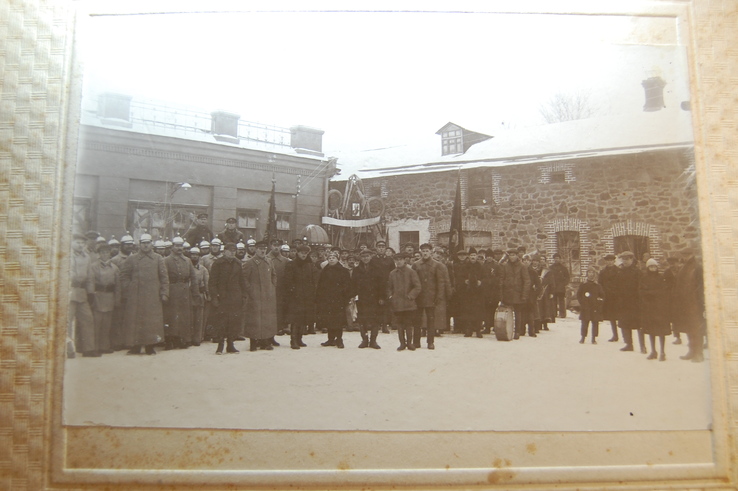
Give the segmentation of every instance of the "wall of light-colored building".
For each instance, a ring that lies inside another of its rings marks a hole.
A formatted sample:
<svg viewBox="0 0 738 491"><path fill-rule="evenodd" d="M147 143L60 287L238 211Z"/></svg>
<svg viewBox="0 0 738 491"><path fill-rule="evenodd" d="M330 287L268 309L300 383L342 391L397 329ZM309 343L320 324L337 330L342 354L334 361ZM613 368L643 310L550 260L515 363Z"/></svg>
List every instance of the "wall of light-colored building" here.
<svg viewBox="0 0 738 491"><path fill-rule="evenodd" d="M209 213L209 225L215 234L222 231L227 218L236 216L237 209L259 210L258 238L266 227L273 177L275 181L276 211L291 214L291 236L297 234L306 224L319 224L323 206L326 175L326 160L243 148L235 146L148 135L123 130L83 126L80 137L80 147L75 185L75 198L90 201L90 226L107 237L111 235L122 236L129 224L129 203L134 202L153 203L162 202L177 206L192 206ZM184 182L190 184L192 188L174 190L174 184ZM300 193L295 199L299 175Z"/></svg>

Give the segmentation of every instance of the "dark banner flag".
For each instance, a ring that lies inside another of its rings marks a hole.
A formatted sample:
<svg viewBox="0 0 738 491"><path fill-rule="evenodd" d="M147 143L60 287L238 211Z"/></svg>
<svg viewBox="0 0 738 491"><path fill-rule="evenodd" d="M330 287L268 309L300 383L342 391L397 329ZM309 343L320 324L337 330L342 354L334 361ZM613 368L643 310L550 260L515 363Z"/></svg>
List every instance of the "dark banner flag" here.
<svg viewBox="0 0 738 491"><path fill-rule="evenodd" d="M457 251L464 249L463 233L462 226L461 186L460 171L459 173L457 183L456 194L451 218L449 238L449 252L453 258Z"/></svg>
<svg viewBox="0 0 738 491"><path fill-rule="evenodd" d="M269 205L268 220L267 225L264 236L264 240L268 242L274 239L278 239L277 232L277 223L276 225L277 217L276 213L275 192L275 188L276 180L273 175L272 182L272 186L271 195L269 201Z"/></svg>

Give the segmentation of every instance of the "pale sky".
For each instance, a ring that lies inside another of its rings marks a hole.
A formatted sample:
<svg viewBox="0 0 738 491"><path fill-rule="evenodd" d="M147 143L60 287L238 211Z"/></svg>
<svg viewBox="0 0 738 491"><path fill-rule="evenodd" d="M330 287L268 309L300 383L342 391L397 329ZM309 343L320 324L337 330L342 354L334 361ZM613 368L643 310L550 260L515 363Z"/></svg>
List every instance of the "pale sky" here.
<svg viewBox="0 0 738 491"><path fill-rule="evenodd" d="M141 97L191 106L209 111L221 109L239 113L244 120L288 126L299 124L324 129L324 153L389 146L436 130L449 121L481 132L501 130L503 122L516 128L543 123L538 107L557 92L588 94L598 116L642 109L644 95L640 81L656 74L667 80L667 90L677 101L688 99L685 62L679 52L667 47L676 43L673 21L636 19L629 17L469 13L254 12L250 13L98 16L83 20L79 43L87 93L115 91ZM634 43L655 28L662 47L645 48Z"/></svg>

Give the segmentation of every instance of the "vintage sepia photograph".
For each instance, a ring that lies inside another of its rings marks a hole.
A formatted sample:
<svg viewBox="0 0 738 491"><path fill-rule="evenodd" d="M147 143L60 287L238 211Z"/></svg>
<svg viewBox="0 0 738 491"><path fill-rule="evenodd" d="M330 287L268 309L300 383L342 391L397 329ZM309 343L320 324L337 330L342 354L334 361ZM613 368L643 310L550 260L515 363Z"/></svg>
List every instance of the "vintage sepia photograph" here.
<svg viewBox="0 0 738 491"><path fill-rule="evenodd" d="M664 442L688 434L689 451L652 444L656 462L677 466L713 462L713 376L703 273L703 248L688 36L678 18L661 16L550 14L461 10L271 10L265 7L241 12L99 12L77 16L75 53L80 99L72 203L68 231L68 310L60 394L62 427L69 429L106 428L134 431L167 429L361 433L373 435L466 433L491 436L530 431L545 440L566 432L599 438L641 434L646 442ZM621 455L596 457L599 467L632 465ZM532 459L537 445L530 443L523 447Z"/></svg>
<svg viewBox="0 0 738 491"><path fill-rule="evenodd" d="M693 430L710 428L709 374L705 358L700 240L687 58L676 34L656 44L634 44L630 38L651 26L627 18L466 13L259 12L219 14L116 15L88 18L81 48L84 78L74 205L68 360L64 380L64 422L74 425L352 430ZM118 43L131 30L137 39Z"/></svg>

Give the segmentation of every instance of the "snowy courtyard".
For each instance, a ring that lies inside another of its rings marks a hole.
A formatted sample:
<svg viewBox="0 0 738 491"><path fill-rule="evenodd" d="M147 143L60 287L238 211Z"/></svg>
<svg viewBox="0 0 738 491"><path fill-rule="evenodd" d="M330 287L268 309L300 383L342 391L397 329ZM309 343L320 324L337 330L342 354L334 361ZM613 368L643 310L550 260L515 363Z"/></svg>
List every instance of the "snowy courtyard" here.
<svg viewBox="0 0 738 491"><path fill-rule="evenodd" d="M151 427L316 430L464 430L535 431L694 430L711 428L709 363L692 363L678 358L687 352L686 345L674 346L668 337L665 362L650 360L638 352L619 352L622 343L609 343L610 326L602 326L597 345L579 343L579 322L570 314L534 339L527 337L511 342L499 342L492 334L480 339L451 334L436 339L436 349L397 352L397 333L379 335L381 350L357 349L361 339L358 332L344 333L345 349L320 346L325 334L304 336L308 348L290 350L288 336L276 337L282 345L271 351L248 352L248 341L235 343L242 353L215 356L215 344L207 343L184 350L161 351L155 356L129 356L123 351L97 358L67 359L64 377L64 424Z"/></svg>

